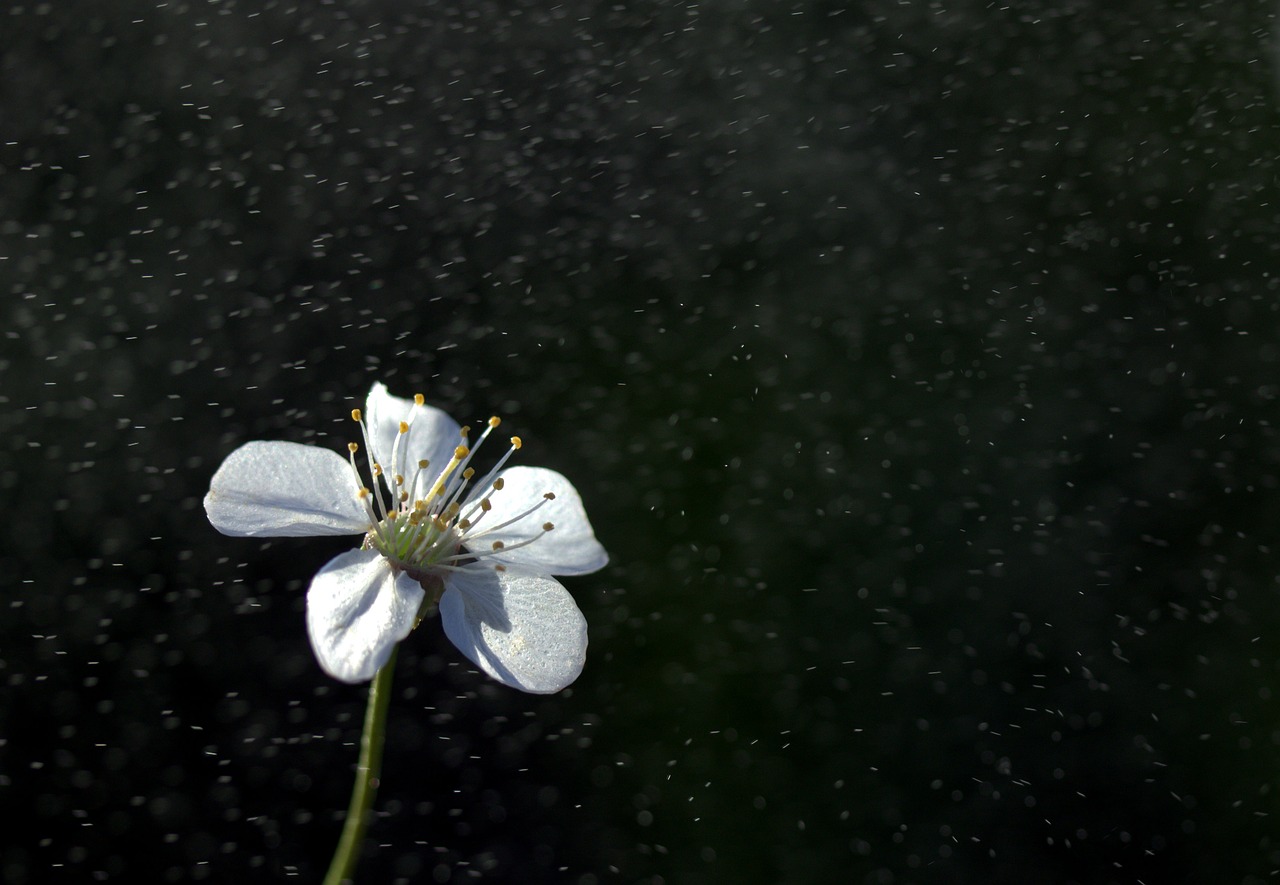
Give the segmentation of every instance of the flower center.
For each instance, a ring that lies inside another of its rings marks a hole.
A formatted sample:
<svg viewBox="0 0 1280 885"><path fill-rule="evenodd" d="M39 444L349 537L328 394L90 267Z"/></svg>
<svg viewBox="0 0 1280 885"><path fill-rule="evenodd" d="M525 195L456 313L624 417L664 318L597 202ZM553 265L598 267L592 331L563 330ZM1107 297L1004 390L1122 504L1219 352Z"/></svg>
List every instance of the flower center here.
<svg viewBox="0 0 1280 885"><path fill-rule="evenodd" d="M523 443L518 435L510 438L510 448L479 481L470 463L482 444L502 422L495 415L472 446L469 426L461 427L460 440L447 464L437 468L424 459L408 464L406 451L409 432L424 403L423 394L417 394L409 413L399 424L392 450L389 472L373 458L368 427L359 409L352 410L352 418L360 425L370 471L374 478L372 490L364 484L354 457L361 447L356 442L348 445L350 462L360 498L371 522L365 545L377 550L394 565L424 583L447 571L460 569L532 543L555 527L550 521L542 524L540 533L513 545L491 540L488 550L482 549L484 536L520 522L556 496L548 491L529 509L496 525L486 523L494 495L504 489L504 478L498 474ZM493 567L505 568L499 561Z"/></svg>

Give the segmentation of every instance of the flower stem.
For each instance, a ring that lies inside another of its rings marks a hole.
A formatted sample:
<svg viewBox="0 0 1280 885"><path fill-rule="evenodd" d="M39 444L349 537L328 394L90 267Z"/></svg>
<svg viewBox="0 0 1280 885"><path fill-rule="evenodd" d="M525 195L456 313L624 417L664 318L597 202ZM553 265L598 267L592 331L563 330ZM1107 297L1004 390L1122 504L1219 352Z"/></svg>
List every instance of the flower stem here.
<svg viewBox="0 0 1280 885"><path fill-rule="evenodd" d="M385 665L377 672L370 687L355 782L342 833L328 872L323 885L341 885L345 882L352 882L371 808L379 782L391 685L397 650L393 648L391 656Z"/></svg>

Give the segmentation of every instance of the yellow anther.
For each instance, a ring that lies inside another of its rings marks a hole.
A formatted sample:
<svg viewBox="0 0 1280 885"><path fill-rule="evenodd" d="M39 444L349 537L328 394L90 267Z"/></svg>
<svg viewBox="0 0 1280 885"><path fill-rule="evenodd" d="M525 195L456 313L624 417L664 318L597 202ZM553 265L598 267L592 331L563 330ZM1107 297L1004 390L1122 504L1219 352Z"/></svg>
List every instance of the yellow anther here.
<svg viewBox="0 0 1280 885"><path fill-rule="evenodd" d="M433 496L440 496L444 495L445 487L444 483L438 483L433 490Z"/></svg>
<svg viewBox="0 0 1280 885"><path fill-rule="evenodd" d="M419 469L426 469L429 465L429 460L425 459L421 459L423 460L419 460L417 465Z"/></svg>
<svg viewBox="0 0 1280 885"><path fill-rule="evenodd" d="M409 495L407 491L402 491L399 496L399 499L402 503L408 499Z"/></svg>
<svg viewBox="0 0 1280 885"><path fill-rule="evenodd" d="M454 518L460 510L460 505L457 501L453 502L446 508L446 512L449 518Z"/></svg>
<svg viewBox="0 0 1280 885"><path fill-rule="evenodd" d="M470 520L466 519L461 519L457 524L459 529L465 531L470 528L471 524Z"/></svg>
<svg viewBox="0 0 1280 885"><path fill-rule="evenodd" d="M550 522L545 522L542 527L544 531L548 532L554 529L554 524Z"/></svg>
<svg viewBox="0 0 1280 885"><path fill-rule="evenodd" d="M503 541L497 540L492 542L492 548L494 551L501 550L505 546Z"/></svg>
<svg viewBox="0 0 1280 885"><path fill-rule="evenodd" d="M493 490L501 490L504 488L505 482L504 478L499 477L494 480L493 485Z"/></svg>
<svg viewBox="0 0 1280 885"><path fill-rule="evenodd" d="M468 437L470 430L470 425L465 425L460 428L460 436L465 439Z"/></svg>
<svg viewBox="0 0 1280 885"><path fill-rule="evenodd" d="M351 419L359 423L362 419L362 414L360 409L356 408L351 411Z"/></svg>
<svg viewBox="0 0 1280 885"><path fill-rule="evenodd" d="M383 472L381 465L377 463L374 463L373 468L373 472L375 476L381 476Z"/></svg>
<svg viewBox="0 0 1280 885"><path fill-rule="evenodd" d="M394 479L396 485L403 485L405 480L403 475L397 474Z"/></svg>
<svg viewBox="0 0 1280 885"><path fill-rule="evenodd" d="M424 395L420 393L416 393L414 396L414 401L415 405L422 406L425 401Z"/></svg>
<svg viewBox="0 0 1280 885"><path fill-rule="evenodd" d="M513 436L510 441L513 448L519 450L522 446L522 439L518 436Z"/></svg>
<svg viewBox="0 0 1280 885"><path fill-rule="evenodd" d="M481 500L480 504L482 512L489 512L492 506L489 498L486 497Z"/></svg>
<svg viewBox="0 0 1280 885"><path fill-rule="evenodd" d="M469 453L468 447L464 445L460 445L456 447L454 454L454 458L460 461L462 459L466 457Z"/></svg>
<svg viewBox="0 0 1280 885"><path fill-rule="evenodd" d="M370 490L366 487L361 487L358 491L358 497L362 499L367 498L370 494Z"/></svg>
<svg viewBox="0 0 1280 885"><path fill-rule="evenodd" d="M473 468L467 467L462 473L463 478L469 480L474 476L475 472Z"/></svg>
<svg viewBox="0 0 1280 885"><path fill-rule="evenodd" d="M500 425L501 421L500 417L496 416L493 416L488 419L488 426L491 428L496 428Z"/></svg>
<svg viewBox="0 0 1280 885"><path fill-rule="evenodd" d="M348 444L348 448L350 453L355 454L359 450L359 446L356 442L352 442Z"/></svg>
<svg viewBox="0 0 1280 885"><path fill-rule="evenodd" d="M399 433L403 434L408 432L409 426L407 422L401 421L399 424Z"/></svg>
<svg viewBox="0 0 1280 885"><path fill-rule="evenodd" d="M556 498L555 494L552 492L544 493L544 499L550 501Z"/></svg>

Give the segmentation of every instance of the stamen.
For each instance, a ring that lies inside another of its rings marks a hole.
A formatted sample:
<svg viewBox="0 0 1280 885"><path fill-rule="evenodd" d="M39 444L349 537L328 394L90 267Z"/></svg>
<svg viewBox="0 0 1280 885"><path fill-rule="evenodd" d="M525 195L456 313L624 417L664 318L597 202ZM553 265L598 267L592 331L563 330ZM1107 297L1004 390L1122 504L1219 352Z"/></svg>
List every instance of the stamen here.
<svg viewBox="0 0 1280 885"><path fill-rule="evenodd" d="M413 398L415 405L420 406L424 405L425 401L424 395L420 393L416 393Z"/></svg>
<svg viewBox="0 0 1280 885"><path fill-rule="evenodd" d="M423 471L429 467L429 460L424 459L417 461L417 468L409 485L409 490L411 495L416 497L418 484L419 480L422 475Z"/></svg>
<svg viewBox="0 0 1280 885"><path fill-rule="evenodd" d="M497 427L500 423L500 419L495 416L488 419L487 426L479 438L471 448L473 453L479 449L481 445L487 438L493 429ZM469 427L463 430L470 431Z"/></svg>
<svg viewBox="0 0 1280 885"><path fill-rule="evenodd" d="M447 509L451 509L456 513L460 506L458 502L472 477L476 474L473 468L467 467L458 474L462 478L453 487L449 495L447 502L444 506ZM472 448L466 459L461 462L459 466L466 464L476 449ZM480 441L483 442L483 436Z"/></svg>
<svg viewBox="0 0 1280 885"><path fill-rule="evenodd" d="M499 460L483 479L476 483L477 486L484 486L488 484L492 481L494 490L502 490L504 483L503 478L497 475L502 469L510 458L519 447L514 444ZM518 440L518 437L514 437L513 440Z"/></svg>
<svg viewBox="0 0 1280 885"><path fill-rule="evenodd" d="M363 481L355 462L355 454L359 448L358 444L353 442L348 444L349 458L349 462L358 492L358 495L363 498L367 498L368 490L364 486ZM371 524L376 525L379 520L366 500L366 505Z"/></svg>
<svg viewBox="0 0 1280 885"><path fill-rule="evenodd" d="M376 477L380 469L373 460L373 450L370 444L367 424L364 422L362 413L359 407L351 410L351 418L360 426L370 472ZM375 494L379 510L384 518L388 510L382 498L380 486L375 482ZM351 450L349 444L349 450L354 456L354 450ZM354 458L352 464L354 470ZM377 518L373 522L378 523Z"/></svg>
<svg viewBox="0 0 1280 885"><path fill-rule="evenodd" d="M473 540L493 533L509 526L522 520L538 510L547 503L549 499L544 496L534 505L523 512L495 526L486 528L486 530L475 535L471 535L467 540ZM544 525L544 532L550 530L547 526L553 526L549 523ZM483 505L487 498L481 502L482 509L487 510Z"/></svg>
<svg viewBox="0 0 1280 885"><path fill-rule="evenodd" d="M446 562L471 558L479 559L499 552L506 553L533 544L555 527L552 523L545 523L541 532L520 542L508 544L499 540L493 540L490 551L463 553L443 558L442 562ZM478 536L471 536L467 542L475 541Z"/></svg>
<svg viewBox="0 0 1280 885"><path fill-rule="evenodd" d="M410 427L410 423L402 419L398 424L398 432L394 440L391 455L391 470L396 474L401 472L400 462L402 458L402 454ZM417 409L410 409L410 422L415 417Z"/></svg>
<svg viewBox="0 0 1280 885"><path fill-rule="evenodd" d="M380 525L380 521L374 511L370 498L370 490L366 487L362 485L358 488L357 497L363 505L372 530L379 540L385 542L385 538ZM359 482L359 477L357 473L357 482Z"/></svg>
<svg viewBox="0 0 1280 885"><path fill-rule="evenodd" d="M497 464L486 473L483 479L476 483L477 486L485 486L498 474L514 452L522 444L518 437L512 437L512 447L499 460ZM493 430L501 425L501 419L497 416L491 416L488 420L486 428L472 450L473 454L477 450ZM494 482L494 488L500 490L502 487L500 479ZM474 506L466 515L471 516L475 513ZM469 458L461 465L466 467Z"/></svg>

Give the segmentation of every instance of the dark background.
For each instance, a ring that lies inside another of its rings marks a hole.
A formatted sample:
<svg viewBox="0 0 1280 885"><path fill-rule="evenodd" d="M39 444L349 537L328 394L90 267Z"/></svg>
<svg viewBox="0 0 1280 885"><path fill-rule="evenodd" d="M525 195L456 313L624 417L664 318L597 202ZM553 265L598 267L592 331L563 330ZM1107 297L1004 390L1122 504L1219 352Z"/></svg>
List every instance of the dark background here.
<svg viewBox="0 0 1280 885"><path fill-rule="evenodd" d="M365 692L326 678L312 659L301 614L308 579L349 541L224 539L205 521L200 500L219 461L245 440L282 438L341 449L352 436L347 414L377 379L473 422L496 412L527 441L520 463L556 467L574 480L613 562L600 574L566 580L591 623L589 665L572 689L546 699L504 689L476 674L430 619L402 645L381 790L360 882L788 883L1265 882L1280 871L1277 552L1279 163L1274 3L1234 2L551 2L18 0L0 13L0 546L0 879L7 883L320 880L349 795Z"/></svg>

